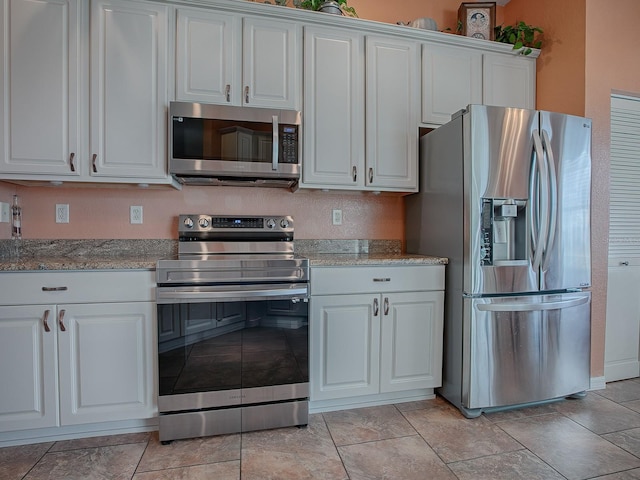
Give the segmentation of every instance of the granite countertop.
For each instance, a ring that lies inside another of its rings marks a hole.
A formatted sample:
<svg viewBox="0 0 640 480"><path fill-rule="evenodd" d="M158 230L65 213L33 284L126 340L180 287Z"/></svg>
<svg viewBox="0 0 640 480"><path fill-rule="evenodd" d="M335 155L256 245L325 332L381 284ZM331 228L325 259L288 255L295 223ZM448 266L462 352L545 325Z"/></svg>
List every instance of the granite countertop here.
<svg viewBox="0 0 640 480"><path fill-rule="evenodd" d="M366 265L442 265L449 263L447 258L412 254L380 253L366 254L321 253L317 254L303 255L308 258L310 266L333 266Z"/></svg>
<svg viewBox="0 0 640 480"><path fill-rule="evenodd" d="M156 268L156 262L161 259L177 258L177 240L21 240L19 246L10 240L0 241L0 271L108 270L145 269L152 270ZM309 259L310 266L386 265L442 265L447 263L448 259L439 257L402 253L400 241L336 240L296 240L296 254Z"/></svg>

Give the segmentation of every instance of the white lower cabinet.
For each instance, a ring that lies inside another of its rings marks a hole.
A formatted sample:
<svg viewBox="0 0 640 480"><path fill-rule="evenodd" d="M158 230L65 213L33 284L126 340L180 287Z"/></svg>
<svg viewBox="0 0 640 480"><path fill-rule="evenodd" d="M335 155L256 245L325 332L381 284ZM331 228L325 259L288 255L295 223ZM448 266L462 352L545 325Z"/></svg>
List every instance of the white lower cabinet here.
<svg viewBox="0 0 640 480"><path fill-rule="evenodd" d="M153 290L153 272L134 272L15 273L0 274L2 288L0 312L0 383L4 386L0 391L0 432L149 418L157 415L155 377L155 303L149 297ZM141 299L137 301L115 302L107 291L112 285L118 281L123 288L131 290L122 300ZM35 292L31 305L5 305L23 301L30 291ZM14 299L7 298L14 291Z"/></svg>
<svg viewBox="0 0 640 480"><path fill-rule="evenodd" d="M357 397L359 403L384 402L399 397L384 395L411 391L415 394L433 394L433 388L441 386L444 282L444 266L370 267L311 267L311 313L310 378L312 403L342 399L346 405ZM340 401L329 406L338 406Z"/></svg>

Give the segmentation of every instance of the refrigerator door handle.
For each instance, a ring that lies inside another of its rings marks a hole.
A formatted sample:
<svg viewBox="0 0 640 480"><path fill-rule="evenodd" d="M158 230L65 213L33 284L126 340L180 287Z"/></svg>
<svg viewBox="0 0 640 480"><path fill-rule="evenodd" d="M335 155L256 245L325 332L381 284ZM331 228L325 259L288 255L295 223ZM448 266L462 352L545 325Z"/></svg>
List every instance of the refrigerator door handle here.
<svg viewBox="0 0 640 480"><path fill-rule="evenodd" d="M532 136L534 147L536 171L538 175L531 175L530 182L531 200L536 213L535 215L531 215L532 219L532 235L534 257L532 263L533 269L538 270L541 265L544 248L548 234L549 222L549 181L547 165L544 159L544 153L540 136L538 130L533 130Z"/></svg>
<svg viewBox="0 0 640 480"><path fill-rule="evenodd" d="M567 300L547 302L531 303L499 303L477 304L478 310L483 311L505 312L524 311L538 311L558 309L573 307L585 304L589 301L589 296L584 296Z"/></svg>
<svg viewBox="0 0 640 480"><path fill-rule="evenodd" d="M557 193L557 179L554 156L547 130L542 130L542 143L546 156L547 164L549 172L549 210L550 212L548 236L544 248L544 258L542 266L543 271L547 269L550 259L548 254L554 245L557 222L557 210L558 206Z"/></svg>

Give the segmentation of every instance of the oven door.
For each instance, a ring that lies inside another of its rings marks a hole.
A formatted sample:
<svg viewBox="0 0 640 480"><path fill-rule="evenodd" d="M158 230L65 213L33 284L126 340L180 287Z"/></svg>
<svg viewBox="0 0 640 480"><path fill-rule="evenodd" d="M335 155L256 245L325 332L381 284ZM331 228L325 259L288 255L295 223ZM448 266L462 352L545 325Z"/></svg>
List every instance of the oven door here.
<svg viewBox="0 0 640 480"><path fill-rule="evenodd" d="M158 330L159 408L160 414L223 408L267 402L279 402L308 398L308 284L283 284L204 286L161 286L157 287Z"/></svg>

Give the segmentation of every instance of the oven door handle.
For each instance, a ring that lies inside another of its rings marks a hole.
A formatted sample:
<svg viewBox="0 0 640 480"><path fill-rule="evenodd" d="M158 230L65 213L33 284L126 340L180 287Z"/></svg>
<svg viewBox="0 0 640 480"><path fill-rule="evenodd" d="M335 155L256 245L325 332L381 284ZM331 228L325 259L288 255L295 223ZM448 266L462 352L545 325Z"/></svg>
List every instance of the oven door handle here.
<svg viewBox="0 0 640 480"><path fill-rule="evenodd" d="M188 303L197 303L221 301L228 302L271 300L306 299L309 295L308 284L287 284L286 286L272 285L259 285L224 287L226 286L204 286L156 287L156 303L161 304Z"/></svg>

